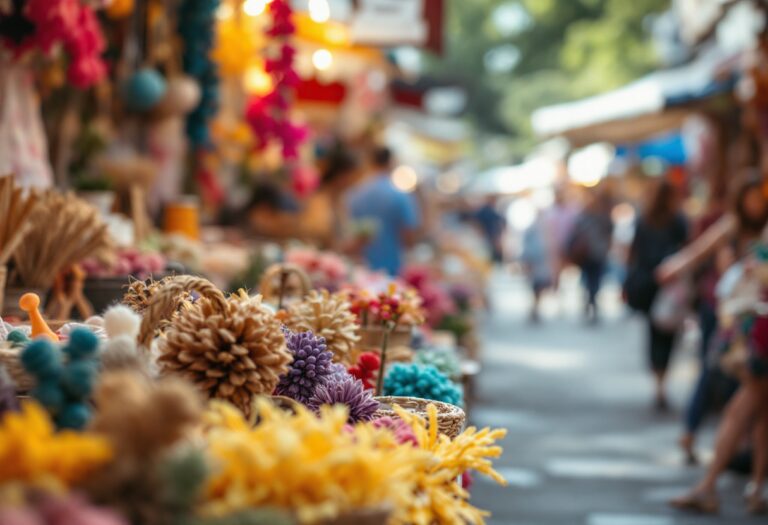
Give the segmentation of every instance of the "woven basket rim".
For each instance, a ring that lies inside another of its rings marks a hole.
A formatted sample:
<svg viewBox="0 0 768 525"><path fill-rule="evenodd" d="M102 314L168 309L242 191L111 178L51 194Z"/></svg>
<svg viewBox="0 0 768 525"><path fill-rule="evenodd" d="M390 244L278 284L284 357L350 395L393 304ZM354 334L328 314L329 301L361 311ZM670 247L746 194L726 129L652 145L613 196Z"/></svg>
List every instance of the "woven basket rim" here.
<svg viewBox="0 0 768 525"><path fill-rule="evenodd" d="M421 408L425 409L430 404L435 405L439 415L443 416L452 415L459 415L465 418L465 412L461 407L445 402L416 397L394 396L378 396L375 399L383 406L379 409L392 411L392 405L398 405L405 409L414 408Z"/></svg>

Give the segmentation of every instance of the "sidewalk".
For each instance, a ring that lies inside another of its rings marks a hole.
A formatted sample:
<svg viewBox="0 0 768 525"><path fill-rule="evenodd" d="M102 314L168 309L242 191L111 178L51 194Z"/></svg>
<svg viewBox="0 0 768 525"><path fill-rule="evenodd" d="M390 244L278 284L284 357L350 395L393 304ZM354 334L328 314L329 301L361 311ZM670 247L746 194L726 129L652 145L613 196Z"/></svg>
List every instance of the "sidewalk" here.
<svg viewBox="0 0 768 525"><path fill-rule="evenodd" d="M723 513L719 518L686 516L667 509L666 500L686 490L702 470L685 466L675 444L680 430L679 415L659 416L651 409L651 382L645 367L642 323L625 315L615 288L603 294L604 321L597 327L585 326L580 317L578 281L575 276L566 277L561 294L564 306L559 312L553 299L545 303L544 322L534 327L526 323L529 296L523 279L498 274L492 285L494 310L484 324L484 370L478 382L479 401L472 415L474 425L504 426L510 430L504 443L505 455L497 464L511 486L501 488L479 478L473 490L473 503L494 513L490 525L754 525L767 523L766 518L747 517L739 499L745 480L729 474L723 478ZM693 352L679 352L672 372L670 397L676 412L683 406L696 372ZM709 428L700 441L701 458L709 460L714 428Z"/></svg>

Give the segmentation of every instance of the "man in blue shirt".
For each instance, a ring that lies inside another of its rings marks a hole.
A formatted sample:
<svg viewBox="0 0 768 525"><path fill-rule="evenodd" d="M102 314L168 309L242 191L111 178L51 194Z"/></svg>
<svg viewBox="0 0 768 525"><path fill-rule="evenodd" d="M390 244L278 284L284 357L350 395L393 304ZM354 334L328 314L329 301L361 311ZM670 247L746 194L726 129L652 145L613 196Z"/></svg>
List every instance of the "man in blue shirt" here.
<svg viewBox="0 0 768 525"><path fill-rule="evenodd" d="M413 196L397 189L391 180L392 162L392 153L388 148L380 147L375 150L372 159L375 173L359 185L352 189L347 199L347 206L350 217L357 221L368 220L375 224L375 231L371 240L367 245L364 251L365 258L372 269L385 271L391 275L396 275L401 271L402 257L405 247L415 242L420 224L420 215L417 203Z"/></svg>

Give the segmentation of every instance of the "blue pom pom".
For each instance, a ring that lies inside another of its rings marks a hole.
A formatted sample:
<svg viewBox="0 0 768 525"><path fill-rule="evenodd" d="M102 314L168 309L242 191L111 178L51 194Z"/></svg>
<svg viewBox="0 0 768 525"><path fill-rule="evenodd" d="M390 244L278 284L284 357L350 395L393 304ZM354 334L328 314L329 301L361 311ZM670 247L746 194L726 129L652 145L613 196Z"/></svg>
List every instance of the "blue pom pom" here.
<svg viewBox="0 0 768 525"><path fill-rule="evenodd" d="M61 379L62 386L70 398L78 400L86 399L90 394L94 385L97 373L96 363L90 360L71 362L64 368Z"/></svg>
<svg viewBox="0 0 768 525"><path fill-rule="evenodd" d="M384 388L385 395L390 396L416 397L449 403L457 406L462 404L462 394L460 388L450 381L448 377L430 365L408 364L394 364L385 377Z"/></svg>
<svg viewBox="0 0 768 525"><path fill-rule="evenodd" d="M63 392L56 382L42 382L35 387L31 393L32 397L38 401L42 405L51 413L56 413L60 411L64 405L65 397Z"/></svg>
<svg viewBox="0 0 768 525"><path fill-rule="evenodd" d="M99 341L96 335L88 329L82 328L77 328L70 333L70 338L68 343L64 350L71 359L80 359L93 357L97 352Z"/></svg>
<svg viewBox="0 0 768 525"><path fill-rule="evenodd" d="M40 378L56 377L61 373L62 363L61 355L57 348L49 341L45 339L37 339L29 344L21 353L21 361L25 369L31 374Z"/></svg>
<svg viewBox="0 0 768 525"><path fill-rule="evenodd" d="M68 403L61 411L56 418L56 422L59 428L65 428L77 430L84 428L90 419L91 411L89 407L83 403Z"/></svg>
<svg viewBox="0 0 768 525"><path fill-rule="evenodd" d="M11 342L14 347L19 346L23 346L31 342L31 340L23 331L16 329L9 332L7 336L7 340Z"/></svg>

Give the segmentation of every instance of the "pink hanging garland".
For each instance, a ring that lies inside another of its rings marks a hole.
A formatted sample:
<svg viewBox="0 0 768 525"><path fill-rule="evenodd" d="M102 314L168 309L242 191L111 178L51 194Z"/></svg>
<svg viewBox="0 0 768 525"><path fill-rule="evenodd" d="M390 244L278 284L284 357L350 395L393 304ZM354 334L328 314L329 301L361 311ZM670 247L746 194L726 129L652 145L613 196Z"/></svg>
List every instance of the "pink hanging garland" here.
<svg viewBox="0 0 768 525"><path fill-rule="evenodd" d="M263 97L255 96L249 100L245 117L256 139L257 148L264 149L272 140L281 144L283 157L287 159L297 159L299 151L299 147L308 137L308 128L290 121L289 110L296 88L300 81L299 77L293 66L296 50L289 42L290 38L296 31L292 19L292 9L288 0L273 0L269 5L269 11L272 17L272 23L265 33L279 43L278 53L265 61L265 70L272 77L273 85L272 91Z"/></svg>
<svg viewBox="0 0 768 525"><path fill-rule="evenodd" d="M69 81L78 88L85 89L99 82L106 76L107 70L101 55L107 47L97 18L92 8L78 0L28 0L22 15L34 25L34 32L18 43L4 41L15 53L17 57L37 49L46 54L53 52L56 46L61 44L69 56L67 75Z"/></svg>

